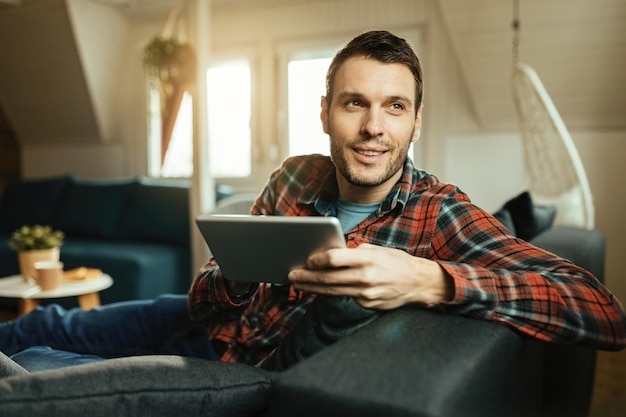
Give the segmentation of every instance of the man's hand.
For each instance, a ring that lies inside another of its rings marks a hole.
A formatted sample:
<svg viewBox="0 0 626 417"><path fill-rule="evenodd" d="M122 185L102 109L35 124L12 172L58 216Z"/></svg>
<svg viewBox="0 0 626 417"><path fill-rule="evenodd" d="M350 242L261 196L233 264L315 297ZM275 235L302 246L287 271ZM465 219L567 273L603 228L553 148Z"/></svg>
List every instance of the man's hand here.
<svg viewBox="0 0 626 417"><path fill-rule="evenodd" d="M454 294L454 286L452 280L438 263L425 259L412 256L400 250L367 244L363 244L354 249L332 249L310 256L304 268L291 271L288 278L297 289L320 294L353 296L363 307L379 309L394 309L407 304L416 303L431 305L451 300Z"/></svg>

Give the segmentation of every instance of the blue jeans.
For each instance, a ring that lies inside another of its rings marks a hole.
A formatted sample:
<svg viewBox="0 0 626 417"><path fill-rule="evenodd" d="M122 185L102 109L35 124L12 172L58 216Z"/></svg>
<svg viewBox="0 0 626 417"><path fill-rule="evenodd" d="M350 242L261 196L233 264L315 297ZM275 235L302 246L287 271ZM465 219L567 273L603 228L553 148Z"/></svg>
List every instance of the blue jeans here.
<svg viewBox="0 0 626 417"><path fill-rule="evenodd" d="M0 350L30 371L54 368L116 357L158 354L163 355L177 355L215 360L220 359L207 336L207 328L192 322L187 313L187 297L183 295L165 295L152 300L129 301L106 305L89 310L75 309L66 310L56 304L38 308L12 322L0 323Z"/></svg>

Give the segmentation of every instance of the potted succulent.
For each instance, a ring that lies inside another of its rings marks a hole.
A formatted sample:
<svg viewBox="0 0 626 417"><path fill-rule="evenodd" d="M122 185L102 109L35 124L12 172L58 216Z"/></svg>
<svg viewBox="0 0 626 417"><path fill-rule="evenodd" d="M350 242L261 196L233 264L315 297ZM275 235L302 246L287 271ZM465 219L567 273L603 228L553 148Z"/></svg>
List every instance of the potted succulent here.
<svg viewBox="0 0 626 417"><path fill-rule="evenodd" d="M35 282L34 277L34 263L40 261L59 261L60 255L60 247L63 243L64 237L64 233L47 225L24 225L13 232L8 242L11 249L17 251L18 255L18 260L21 274L26 281L32 284Z"/></svg>

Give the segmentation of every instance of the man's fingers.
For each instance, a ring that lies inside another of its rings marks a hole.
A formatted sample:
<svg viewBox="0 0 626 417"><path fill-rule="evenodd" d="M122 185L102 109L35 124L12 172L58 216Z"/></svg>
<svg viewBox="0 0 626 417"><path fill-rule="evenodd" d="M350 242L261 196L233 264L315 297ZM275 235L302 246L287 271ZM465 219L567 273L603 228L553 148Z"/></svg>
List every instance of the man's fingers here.
<svg viewBox="0 0 626 417"><path fill-rule="evenodd" d="M305 268L314 270L331 269L346 267L351 267L362 266L369 260L367 252L359 249L365 249L365 244L356 248L339 248L331 249L311 255L307 260Z"/></svg>

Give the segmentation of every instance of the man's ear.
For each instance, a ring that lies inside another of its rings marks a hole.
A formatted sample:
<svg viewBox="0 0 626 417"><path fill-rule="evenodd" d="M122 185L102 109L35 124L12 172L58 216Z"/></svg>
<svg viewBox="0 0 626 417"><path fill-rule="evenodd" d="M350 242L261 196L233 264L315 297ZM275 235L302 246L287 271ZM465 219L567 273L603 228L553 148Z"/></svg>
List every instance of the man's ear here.
<svg viewBox="0 0 626 417"><path fill-rule="evenodd" d="M413 136L411 142L416 143L419 139L421 134L422 122L422 117L423 103L421 103L416 115L415 126L415 128Z"/></svg>
<svg viewBox="0 0 626 417"><path fill-rule="evenodd" d="M325 96L322 96L321 99L320 104L321 108L320 117L321 120L324 133L329 134L328 123L328 104L327 100Z"/></svg>

